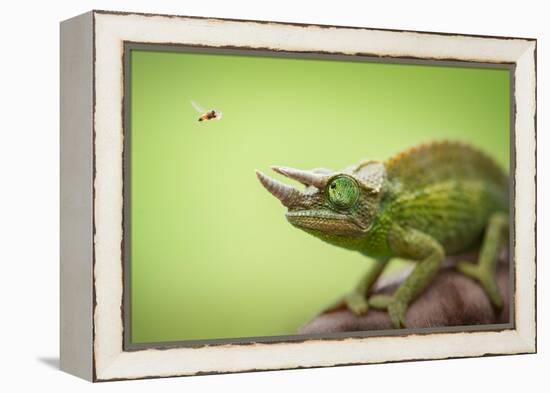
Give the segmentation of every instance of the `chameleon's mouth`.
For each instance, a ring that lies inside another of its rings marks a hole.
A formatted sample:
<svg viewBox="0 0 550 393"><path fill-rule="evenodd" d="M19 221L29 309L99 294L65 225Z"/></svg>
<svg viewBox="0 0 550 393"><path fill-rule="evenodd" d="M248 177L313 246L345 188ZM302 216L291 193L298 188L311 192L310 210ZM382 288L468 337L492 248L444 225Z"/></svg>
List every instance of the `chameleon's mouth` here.
<svg viewBox="0 0 550 393"><path fill-rule="evenodd" d="M343 236L358 235L362 234L366 229L361 223L349 216L344 215L322 210L300 210L296 211L287 211L286 216L287 220L293 225L304 230Z"/></svg>

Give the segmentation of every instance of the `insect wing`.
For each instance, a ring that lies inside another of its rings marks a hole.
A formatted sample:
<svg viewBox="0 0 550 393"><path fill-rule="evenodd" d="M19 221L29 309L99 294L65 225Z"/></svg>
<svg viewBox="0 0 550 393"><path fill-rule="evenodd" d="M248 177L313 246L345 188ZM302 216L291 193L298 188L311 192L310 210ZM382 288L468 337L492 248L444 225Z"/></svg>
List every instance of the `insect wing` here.
<svg viewBox="0 0 550 393"><path fill-rule="evenodd" d="M196 111L200 113L201 113L201 114L206 112L201 106L194 101L191 101L191 104Z"/></svg>

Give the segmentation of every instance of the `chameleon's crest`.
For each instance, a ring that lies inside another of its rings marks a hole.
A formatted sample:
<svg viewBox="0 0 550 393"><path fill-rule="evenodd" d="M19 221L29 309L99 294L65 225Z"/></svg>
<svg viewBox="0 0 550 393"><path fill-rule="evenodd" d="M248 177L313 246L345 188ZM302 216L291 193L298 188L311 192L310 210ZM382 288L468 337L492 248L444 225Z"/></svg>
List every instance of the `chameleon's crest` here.
<svg viewBox="0 0 550 393"><path fill-rule="evenodd" d="M376 161L367 161L349 169L352 175L365 187L377 193L380 192L386 178L386 171L383 163Z"/></svg>

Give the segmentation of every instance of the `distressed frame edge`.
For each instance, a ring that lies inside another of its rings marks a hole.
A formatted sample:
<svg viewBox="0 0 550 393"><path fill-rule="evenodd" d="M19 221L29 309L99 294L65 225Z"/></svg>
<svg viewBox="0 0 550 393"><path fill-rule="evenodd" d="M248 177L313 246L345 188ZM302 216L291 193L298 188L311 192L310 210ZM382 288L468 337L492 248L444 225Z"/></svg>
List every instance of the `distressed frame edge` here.
<svg viewBox="0 0 550 393"><path fill-rule="evenodd" d="M260 24L291 26L307 28L308 27L316 27L326 29L346 29L365 30L387 32L397 32L421 34L422 35L428 34L455 37L487 38L491 39L510 40L537 41L537 38L532 37L504 36L479 34L457 33L421 30L397 29L371 27L344 25L334 25L315 23L298 22L276 21L271 21L255 19L230 18L216 17L208 17L192 15L156 13L152 13L133 11L118 11L99 9L95 9L90 12L100 15L112 15L129 16L134 15L138 16L170 18L187 19L195 19L208 21L237 22Z"/></svg>
<svg viewBox="0 0 550 393"><path fill-rule="evenodd" d="M522 189L523 193L514 192L515 202L515 210L514 225L516 233L525 232L525 236L515 238L514 251L516 261L520 260L517 255L521 247L526 247L525 251L532 252L532 258L529 263L515 264L515 289L516 331L530 353L537 353L537 243L537 164L536 160L537 152L537 40L532 40L527 46L516 62L516 109L515 114L516 140L514 144L516 159L516 171L514 175L515 189ZM525 211L521 211L521 198L528 198L528 206L532 215L526 215ZM518 280L519 272L525 277L522 281ZM525 303L523 307L517 306L521 302ZM526 173L521 173L526 165ZM521 146L519 154L517 146ZM518 226L525 227L518 230Z"/></svg>
<svg viewBox="0 0 550 393"><path fill-rule="evenodd" d="M59 338L60 370L90 381L94 381L93 350L93 270L93 142L93 48L94 44L93 31L93 23L94 13L91 11L61 22L59 26L60 60L60 220L60 261L59 284L60 296L59 300L60 310L59 320L60 326Z"/></svg>
<svg viewBox="0 0 550 393"><path fill-rule="evenodd" d="M372 361L352 362L346 362L322 365L289 366L273 368L253 368L222 371L209 371L185 372L169 374L155 374L127 377L94 378L91 382L112 382L157 379L169 378L192 377L231 374L239 374L257 372L266 372L281 371L314 369L339 367L360 366L401 363L434 361L443 360L454 360L476 358L486 358L507 356L530 355L537 354L536 350L523 349L516 352L497 352L481 353L474 355L447 356L443 355L436 357L417 357L405 358L397 360Z"/></svg>
<svg viewBox="0 0 550 393"><path fill-rule="evenodd" d="M433 359L455 357L465 357L491 355L510 354L531 353L536 352L536 315L533 315L535 325L532 331L528 332L518 326L515 332L516 344L520 345L515 351L508 353L489 353L473 354L453 356L436 356L425 358L416 358L408 359L403 357L398 360L388 360L392 361L425 360ZM99 381L111 380L144 378L161 377L190 375L205 374L211 373L207 371L203 372L199 371L190 373L174 373L167 375L120 376L113 375L109 376L108 370L112 367L108 367L101 370L99 377L94 374L94 380ZM527 45L525 52L534 53L535 67L535 82L534 89L536 89L536 40L526 38L527 44L533 44L532 46ZM280 367L274 369L282 369L308 367L321 367L341 365L342 364L330 364L326 365L316 365L300 366ZM112 366L116 369L120 362L123 362L129 359L122 359L123 356L118 356L112 359L112 363L108 366ZM536 152L536 96L534 97L534 126L532 130L534 134L535 142L535 154ZM217 371L213 373L229 372L260 371L256 370L237 370ZM368 361L359 363L350 363L353 364L360 364L381 363L378 361ZM272 24L281 25L286 25L277 21ZM535 186L536 188L536 161L535 164ZM265 368L262 370L271 370L271 368ZM502 37L495 37L499 39L506 39ZM108 15L114 15L110 11ZM536 226L536 215L534 218ZM435 33L425 33L429 35ZM203 18L207 20L212 18ZM461 36L452 34L452 36ZM535 250L535 259L536 257L536 248ZM536 270L535 272L535 281L536 279ZM536 206L536 198L535 200L535 208ZM96 337L94 335L94 342Z"/></svg>

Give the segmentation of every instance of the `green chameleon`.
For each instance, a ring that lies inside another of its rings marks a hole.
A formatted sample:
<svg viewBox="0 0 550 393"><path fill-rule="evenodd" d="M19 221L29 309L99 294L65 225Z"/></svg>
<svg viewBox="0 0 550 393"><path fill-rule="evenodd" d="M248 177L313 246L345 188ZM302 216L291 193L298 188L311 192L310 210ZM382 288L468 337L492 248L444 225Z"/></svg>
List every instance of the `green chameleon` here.
<svg viewBox="0 0 550 393"><path fill-rule="evenodd" d="M354 314L365 314L369 308L387 309L394 328L404 327L407 307L429 284L437 272L446 255L463 253L481 243L478 264L465 261L457 263L457 270L478 281L497 311L504 305L494 276L500 246L507 240L508 224L508 179L505 173L489 156L466 144L444 141L416 146L386 161L365 161L339 172L326 169L300 170L284 167L271 167L275 172L300 182L306 186L303 192L255 171L261 184L287 208L286 218L293 225L331 244L359 252L377 261L352 292L344 298L347 306ZM417 261L417 265L393 295L369 295L369 290L378 278L389 260L395 257Z"/></svg>

